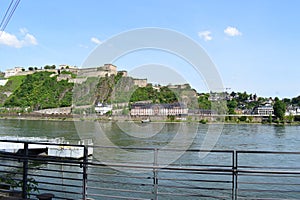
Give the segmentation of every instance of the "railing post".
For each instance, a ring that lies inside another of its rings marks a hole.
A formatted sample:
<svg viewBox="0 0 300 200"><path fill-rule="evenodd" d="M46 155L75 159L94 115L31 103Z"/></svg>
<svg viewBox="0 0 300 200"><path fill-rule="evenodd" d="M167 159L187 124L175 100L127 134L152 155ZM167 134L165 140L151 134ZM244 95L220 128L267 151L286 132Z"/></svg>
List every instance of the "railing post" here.
<svg viewBox="0 0 300 200"><path fill-rule="evenodd" d="M237 200L238 196L238 152L235 150L234 149L235 159L234 171L235 179L234 181L235 185L234 183L235 187L234 188L235 200Z"/></svg>
<svg viewBox="0 0 300 200"><path fill-rule="evenodd" d="M87 188L87 169L88 165L87 167L88 157L88 147L86 146L84 146L84 151L83 164L82 168L83 166L83 189L82 193L83 191L82 198L84 200L86 200Z"/></svg>
<svg viewBox="0 0 300 200"><path fill-rule="evenodd" d="M232 151L232 200L234 200L235 186L235 151L236 150Z"/></svg>
<svg viewBox="0 0 300 200"><path fill-rule="evenodd" d="M23 159L23 171L22 188L22 198L25 199L27 198L27 194L28 188L27 189L28 175L28 143L26 142L24 142L24 146Z"/></svg>
<svg viewBox="0 0 300 200"><path fill-rule="evenodd" d="M157 170L158 162L158 149L155 148L154 151L154 156L153 171L153 190L154 198L152 199L157 200L158 200L158 168Z"/></svg>

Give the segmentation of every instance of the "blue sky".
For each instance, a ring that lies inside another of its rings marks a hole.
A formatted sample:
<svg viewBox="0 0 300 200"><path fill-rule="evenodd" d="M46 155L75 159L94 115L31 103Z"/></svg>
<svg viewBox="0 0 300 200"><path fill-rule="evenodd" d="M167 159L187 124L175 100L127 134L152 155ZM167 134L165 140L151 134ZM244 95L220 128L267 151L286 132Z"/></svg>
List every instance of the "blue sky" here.
<svg viewBox="0 0 300 200"><path fill-rule="evenodd" d="M185 1L167 0L124 1L120 0L101 1L95 0L46 0L42 1L30 0L22 0L0 39L0 71L17 66L27 68L31 66L41 67L47 64L66 64L80 66L88 56L99 44L115 35L128 30L146 27L155 27L171 29L186 35L198 43L207 53L215 64L222 78L224 86L231 91L245 91L267 97L294 97L300 95L299 83L300 67L300 28L299 24L300 14L299 10L300 2L296 0L264 0L238 1L222 0L189 0ZM136 66L151 63L157 63L174 68L179 75L183 74L185 80L198 90L203 91L208 90L200 79L185 67L185 63L172 56L153 52L145 51L120 59L114 63L121 69L131 70ZM11 0L0 0L0 14L2 18Z"/></svg>

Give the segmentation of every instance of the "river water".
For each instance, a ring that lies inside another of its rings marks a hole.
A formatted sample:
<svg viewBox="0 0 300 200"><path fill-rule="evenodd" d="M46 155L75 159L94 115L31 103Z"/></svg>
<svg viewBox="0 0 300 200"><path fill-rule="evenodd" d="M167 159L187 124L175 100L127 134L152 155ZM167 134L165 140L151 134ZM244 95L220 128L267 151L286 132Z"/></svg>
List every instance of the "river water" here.
<svg viewBox="0 0 300 200"><path fill-rule="evenodd" d="M50 138L63 137L67 140L77 140L80 138L87 138L91 137L97 140L101 135L94 135L99 133L99 129L105 132L105 136L116 146L147 147L163 147L168 144L181 129L182 124L174 123L155 123L132 125L124 123L120 124L108 123L101 124L93 122L51 121L39 120L41 121L31 120L9 120L0 120L0 136L38 137L46 137ZM300 126L280 126L256 124L225 124L219 137L213 149L226 150L261 150L284 151L300 151ZM202 145L204 137L207 135L208 127L216 126L218 125L186 124L184 126L188 128L187 132L191 131L193 135L188 142L192 142L192 148L198 148ZM153 135L144 135L137 131L142 131L147 134ZM140 126L137 130L131 131L138 126Z"/></svg>
<svg viewBox="0 0 300 200"><path fill-rule="evenodd" d="M31 137L43 137L52 138L63 137L68 141L76 141L80 139L92 138L95 145L102 146L125 147L162 148L173 149L193 149L226 150L293 151L300 151L300 126L281 126L257 124L232 124L216 125L185 123L146 123L148 124L126 122L120 123L110 123L86 122L31 120L12 120L4 119L0 121L0 136ZM121 148L117 148L111 151L108 150L104 152L99 149L94 149L94 159L105 163L113 161L121 162L128 161L132 162L136 161L154 163L153 154L141 154L131 151L117 150ZM299 169L300 163L299 156L288 158L288 156L277 157L273 159L271 155L267 157L265 155L255 157L245 156L240 158L241 165L261 165L282 166L282 162L288 162L289 166ZM159 164L167 164L176 163L178 158L182 162L193 163L197 163L197 160L207 160L211 161L209 156L205 155L190 156L180 150L180 154L175 154L169 153L160 155L157 159ZM227 163L227 157L219 158L213 160L215 164L231 164L230 158ZM287 179L292 186L286 189L297 188L300 183L299 178L295 179ZM296 198L300 197L300 193L291 193L289 197ZM252 179L255 181L267 181L264 179ZM269 188L265 186L268 189L281 189L274 186ZM162 199L176 199L163 197ZM244 189L249 189L246 184ZM269 197L274 198L271 193ZM243 177L238 180L243 181ZM117 173L111 171L108 173ZM288 196L282 196L283 199ZM245 193L246 197L249 193ZM277 193L275 197L279 197ZM173 177L166 177L172 179Z"/></svg>

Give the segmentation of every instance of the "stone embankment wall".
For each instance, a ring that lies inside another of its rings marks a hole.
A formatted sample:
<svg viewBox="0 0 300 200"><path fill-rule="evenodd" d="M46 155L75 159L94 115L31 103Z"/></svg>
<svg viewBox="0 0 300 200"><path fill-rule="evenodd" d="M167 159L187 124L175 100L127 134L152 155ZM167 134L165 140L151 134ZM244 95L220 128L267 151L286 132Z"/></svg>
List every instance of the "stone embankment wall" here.
<svg viewBox="0 0 300 200"><path fill-rule="evenodd" d="M49 109L45 109L37 111L34 112L36 113L51 115L53 114L56 115L67 115L71 114L71 107L65 107L61 108L57 108Z"/></svg>

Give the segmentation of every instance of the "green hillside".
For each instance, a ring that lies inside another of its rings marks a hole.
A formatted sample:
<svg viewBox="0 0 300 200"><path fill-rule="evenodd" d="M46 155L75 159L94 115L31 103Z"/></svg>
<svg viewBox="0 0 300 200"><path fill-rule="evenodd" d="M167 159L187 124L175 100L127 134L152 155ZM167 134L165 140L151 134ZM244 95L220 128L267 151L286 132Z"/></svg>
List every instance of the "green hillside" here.
<svg viewBox="0 0 300 200"><path fill-rule="evenodd" d="M3 106L4 103L8 97L7 98L7 94L15 92L20 86L25 78L27 77L25 76L14 76L9 78L5 86L0 86L0 106Z"/></svg>
<svg viewBox="0 0 300 200"><path fill-rule="evenodd" d="M11 89L15 88L12 95L11 95L5 100L4 105L6 107L23 107L21 108L29 107L33 110L70 106L72 101L72 95L73 83L68 83L68 80L57 81L57 77L55 76L50 77L51 72L37 72L31 75L24 76L21 78L11 77L16 79L12 81ZM6 89L10 86L6 84L5 87Z"/></svg>

